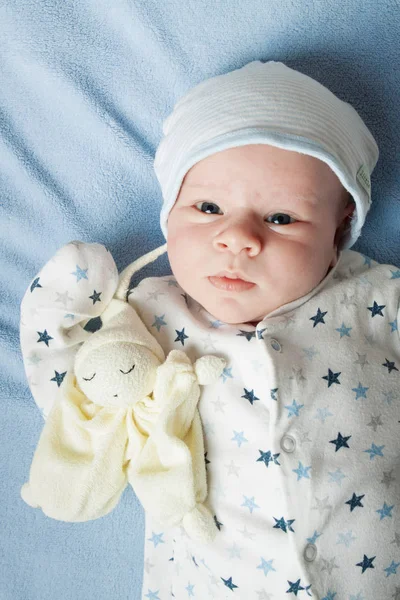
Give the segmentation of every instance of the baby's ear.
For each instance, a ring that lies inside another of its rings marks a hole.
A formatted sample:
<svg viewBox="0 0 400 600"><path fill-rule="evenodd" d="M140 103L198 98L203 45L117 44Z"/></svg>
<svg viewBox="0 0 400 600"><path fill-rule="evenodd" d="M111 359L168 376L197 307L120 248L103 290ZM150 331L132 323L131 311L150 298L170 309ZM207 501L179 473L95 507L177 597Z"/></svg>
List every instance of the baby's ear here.
<svg viewBox="0 0 400 600"><path fill-rule="evenodd" d="M346 232L350 230L351 226L351 222L356 208L354 201L349 194L349 201L347 205L343 208L340 217L340 222L336 230L334 241L334 245L337 250L341 240Z"/></svg>

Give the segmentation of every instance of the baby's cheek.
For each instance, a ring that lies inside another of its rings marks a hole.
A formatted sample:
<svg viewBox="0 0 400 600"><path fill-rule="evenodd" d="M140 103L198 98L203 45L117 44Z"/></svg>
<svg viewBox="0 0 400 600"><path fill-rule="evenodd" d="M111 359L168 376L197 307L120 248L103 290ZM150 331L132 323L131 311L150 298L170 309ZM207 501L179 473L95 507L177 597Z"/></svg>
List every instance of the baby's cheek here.
<svg viewBox="0 0 400 600"><path fill-rule="evenodd" d="M177 279L183 276L192 269L192 261L193 249L191 245L187 243L187 237L186 233L182 233L182 236L172 236L171 242L168 236L168 241L167 252L172 272Z"/></svg>

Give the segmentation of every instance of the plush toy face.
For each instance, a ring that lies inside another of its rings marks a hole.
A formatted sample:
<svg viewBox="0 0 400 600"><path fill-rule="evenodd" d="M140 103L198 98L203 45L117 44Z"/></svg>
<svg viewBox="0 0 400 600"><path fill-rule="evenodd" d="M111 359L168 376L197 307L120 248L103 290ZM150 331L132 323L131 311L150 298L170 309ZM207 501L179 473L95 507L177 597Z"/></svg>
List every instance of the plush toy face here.
<svg viewBox="0 0 400 600"><path fill-rule="evenodd" d="M152 392L155 384L157 367L161 364L158 358L149 350L143 346L127 342L111 342L106 343L95 349L82 361L75 368L75 373L80 389L93 403L103 406L123 406L134 405L138 401Z"/></svg>

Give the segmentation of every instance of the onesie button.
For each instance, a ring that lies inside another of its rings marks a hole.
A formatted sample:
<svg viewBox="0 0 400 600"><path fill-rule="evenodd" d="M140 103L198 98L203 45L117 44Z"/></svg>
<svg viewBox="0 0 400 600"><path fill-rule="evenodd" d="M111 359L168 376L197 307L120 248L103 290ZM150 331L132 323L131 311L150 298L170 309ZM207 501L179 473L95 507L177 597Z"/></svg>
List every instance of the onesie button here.
<svg viewBox="0 0 400 600"><path fill-rule="evenodd" d="M309 562L313 562L317 554L317 548L315 544L309 543L305 548L304 553L304 558Z"/></svg>
<svg viewBox="0 0 400 600"><path fill-rule="evenodd" d="M275 339L273 337L270 341L271 347L276 351L281 352L282 350L281 344Z"/></svg>
<svg viewBox="0 0 400 600"><path fill-rule="evenodd" d="M294 438L290 435L286 434L281 438L281 447L285 452L290 453L294 451L296 447L296 442Z"/></svg>

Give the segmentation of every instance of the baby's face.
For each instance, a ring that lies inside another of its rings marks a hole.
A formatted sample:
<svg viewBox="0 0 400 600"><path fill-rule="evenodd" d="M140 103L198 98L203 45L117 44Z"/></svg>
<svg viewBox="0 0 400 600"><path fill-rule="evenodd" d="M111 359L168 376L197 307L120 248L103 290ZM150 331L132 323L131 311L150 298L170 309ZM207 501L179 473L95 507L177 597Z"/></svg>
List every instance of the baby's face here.
<svg viewBox="0 0 400 600"><path fill-rule="evenodd" d="M260 320L273 310L308 293L321 281L336 262L335 234L339 225L349 212L345 207L347 192L328 165L316 158L267 145L261 144L232 148L212 155L193 166L186 175L176 202L168 218L168 255L173 273L181 287L217 319L227 323L242 323ZM233 273L252 284L230 286L228 281L217 277L222 271Z"/></svg>

